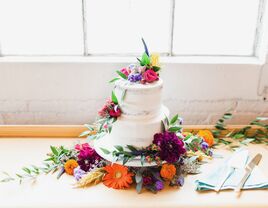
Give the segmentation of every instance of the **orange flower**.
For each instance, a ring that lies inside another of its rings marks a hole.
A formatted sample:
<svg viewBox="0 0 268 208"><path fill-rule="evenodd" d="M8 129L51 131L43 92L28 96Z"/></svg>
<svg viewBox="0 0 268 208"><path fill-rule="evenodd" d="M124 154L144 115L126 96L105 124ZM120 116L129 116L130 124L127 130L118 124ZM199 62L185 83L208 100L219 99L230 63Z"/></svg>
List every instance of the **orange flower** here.
<svg viewBox="0 0 268 208"><path fill-rule="evenodd" d="M114 163L114 164L104 167L104 170L107 172L103 178L103 181L104 185L110 188L119 189L129 188L129 186L132 182L132 178L133 174L128 172L128 168L124 166Z"/></svg>
<svg viewBox="0 0 268 208"><path fill-rule="evenodd" d="M206 130L201 130L196 134L199 135L201 138L202 136L204 140L209 146L210 148L214 143L214 137L212 133L210 132L212 131Z"/></svg>
<svg viewBox="0 0 268 208"><path fill-rule="evenodd" d="M79 166L79 165L76 160L72 159L71 159L67 161L64 165L65 172L70 175L73 175L74 169Z"/></svg>
<svg viewBox="0 0 268 208"><path fill-rule="evenodd" d="M168 180L172 180L176 173L176 168L173 164L169 164L165 163L165 165L164 163L160 171L160 175L164 178Z"/></svg>

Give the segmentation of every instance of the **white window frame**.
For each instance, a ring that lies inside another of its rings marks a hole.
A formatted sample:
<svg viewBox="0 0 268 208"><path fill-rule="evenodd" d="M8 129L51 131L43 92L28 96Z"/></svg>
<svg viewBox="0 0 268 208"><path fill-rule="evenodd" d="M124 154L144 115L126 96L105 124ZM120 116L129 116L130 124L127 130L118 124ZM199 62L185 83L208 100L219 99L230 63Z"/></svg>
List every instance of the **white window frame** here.
<svg viewBox="0 0 268 208"><path fill-rule="evenodd" d="M214 63L233 64L264 64L268 58L267 54L268 50L268 0L260 0L258 19L256 30L254 45L254 51L252 56L231 55L174 55L172 51L173 51L174 23L174 17L176 0L171 0L172 4L170 31L169 49L169 53L160 54L161 58L161 62L166 63L209 63L216 64ZM133 56L139 54L88 54L88 47L87 38L87 34L86 5L86 0L82 0L83 30L83 42L84 54L80 56L52 55L43 55L17 55L7 56L9 55L2 56L0 50L0 63L17 62L40 62L81 63L126 63L133 62Z"/></svg>

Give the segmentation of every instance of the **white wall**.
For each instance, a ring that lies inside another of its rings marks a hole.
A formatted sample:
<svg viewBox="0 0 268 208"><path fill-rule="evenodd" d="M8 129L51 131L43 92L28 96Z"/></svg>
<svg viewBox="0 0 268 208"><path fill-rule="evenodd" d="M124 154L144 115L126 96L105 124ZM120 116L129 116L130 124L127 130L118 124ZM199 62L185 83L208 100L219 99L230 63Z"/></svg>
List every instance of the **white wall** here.
<svg viewBox="0 0 268 208"><path fill-rule="evenodd" d="M93 121L96 115L96 111L101 107L106 97L110 95L112 85L106 83L115 76L114 71L126 65L127 63L118 64L78 63L63 64L41 63L30 64L24 63L0 63L0 124L81 124ZM208 124L213 123L226 111L231 108L234 109L236 116L232 123L239 123L243 124L254 118L258 115L268 115L268 102L262 99L266 96L268 100L268 89L263 96L257 94L263 92L264 86L268 86L268 64L264 67L262 75L260 75L261 67L256 65L204 64L166 64L163 68L161 75L165 82L164 91L164 102L170 109L172 113L178 113L183 116L186 124Z"/></svg>

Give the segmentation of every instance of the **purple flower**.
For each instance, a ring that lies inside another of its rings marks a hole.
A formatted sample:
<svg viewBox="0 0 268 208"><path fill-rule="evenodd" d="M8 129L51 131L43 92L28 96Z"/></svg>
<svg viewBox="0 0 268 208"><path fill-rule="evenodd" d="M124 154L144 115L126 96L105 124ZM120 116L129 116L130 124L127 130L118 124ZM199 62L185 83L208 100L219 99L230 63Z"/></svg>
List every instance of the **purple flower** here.
<svg viewBox="0 0 268 208"><path fill-rule="evenodd" d="M78 181L87 173L81 169L79 168L81 167L78 167L74 169L74 176L77 181Z"/></svg>
<svg viewBox="0 0 268 208"><path fill-rule="evenodd" d="M165 131L167 132L162 133L158 133L154 135L153 145L154 144L155 144L160 147L160 151L159 155L161 159L167 161L168 163L172 163L177 162L180 158L180 156L186 152L186 149L184 148L184 144L182 140L177 137L175 133Z"/></svg>
<svg viewBox="0 0 268 208"><path fill-rule="evenodd" d="M135 74L131 74L128 76L128 80L131 82L137 82L141 80L142 79L142 75L139 73Z"/></svg>
<svg viewBox="0 0 268 208"><path fill-rule="evenodd" d="M155 182L155 187L157 190L158 191L162 190L164 187L164 183L161 181L159 180Z"/></svg>
<svg viewBox="0 0 268 208"><path fill-rule="evenodd" d="M147 176L148 177L143 177L143 184L144 186L152 184L152 178Z"/></svg>
<svg viewBox="0 0 268 208"><path fill-rule="evenodd" d="M207 150L209 146L208 145L204 140L201 144L201 146L203 150Z"/></svg>
<svg viewBox="0 0 268 208"><path fill-rule="evenodd" d="M92 148L86 143L87 144L83 144L79 147L80 146L76 146L76 149L79 150L78 159L78 163L81 169L85 171L87 171L94 167L97 163L98 164L101 159L101 158L96 152L93 148Z"/></svg>
<svg viewBox="0 0 268 208"><path fill-rule="evenodd" d="M182 186L184 185L184 177L180 176L177 180L177 185Z"/></svg>

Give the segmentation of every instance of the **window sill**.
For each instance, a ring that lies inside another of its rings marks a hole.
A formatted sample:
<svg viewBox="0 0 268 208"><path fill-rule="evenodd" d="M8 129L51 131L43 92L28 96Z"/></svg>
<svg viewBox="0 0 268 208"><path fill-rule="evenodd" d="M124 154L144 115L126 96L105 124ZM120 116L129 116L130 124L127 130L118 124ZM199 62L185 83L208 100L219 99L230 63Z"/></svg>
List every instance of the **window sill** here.
<svg viewBox="0 0 268 208"><path fill-rule="evenodd" d="M85 57L81 56L8 56L4 57L0 57L0 64L3 63L100 63L98 64L105 63L132 63L136 61L136 57L124 56L119 57L111 56L89 56ZM169 63L174 64L244 64L257 65L261 65L265 63L265 59L261 59L257 57L246 57L224 56L182 56L180 57L161 57L161 63L165 64ZM268 55L266 59L268 61Z"/></svg>

